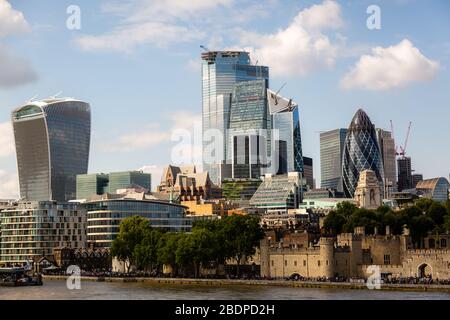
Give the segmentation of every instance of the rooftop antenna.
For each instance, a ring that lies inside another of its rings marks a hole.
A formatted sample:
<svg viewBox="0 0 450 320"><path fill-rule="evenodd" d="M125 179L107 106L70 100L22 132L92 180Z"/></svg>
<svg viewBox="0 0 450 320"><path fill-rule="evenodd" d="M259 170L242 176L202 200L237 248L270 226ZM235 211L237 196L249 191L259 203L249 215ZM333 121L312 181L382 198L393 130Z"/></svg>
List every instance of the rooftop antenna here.
<svg viewBox="0 0 450 320"><path fill-rule="evenodd" d="M54 99L62 94L62 91L59 91L59 92L52 96L50 97L53 99Z"/></svg>

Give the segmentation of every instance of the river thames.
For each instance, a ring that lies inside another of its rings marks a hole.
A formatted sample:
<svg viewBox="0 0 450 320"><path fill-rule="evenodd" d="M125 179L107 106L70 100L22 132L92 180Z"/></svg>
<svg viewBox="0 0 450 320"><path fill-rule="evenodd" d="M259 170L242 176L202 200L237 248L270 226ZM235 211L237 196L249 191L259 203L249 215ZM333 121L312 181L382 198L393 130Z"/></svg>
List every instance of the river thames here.
<svg viewBox="0 0 450 320"><path fill-rule="evenodd" d="M0 287L0 299L62 300L123 300L127 299L136 300L215 300L219 299L228 300L241 300L245 299L266 300L351 300L359 299L364 300L413 300L417 299L438 300L450 300L450 293L442 292L417 292L395 291L367 290L301 288L252 285L235 285L215 287L211 286L189 285L151 285L143 283L126 283L82 281L80 290L68 290L64 280L47 280L42 287Z"/></svg>

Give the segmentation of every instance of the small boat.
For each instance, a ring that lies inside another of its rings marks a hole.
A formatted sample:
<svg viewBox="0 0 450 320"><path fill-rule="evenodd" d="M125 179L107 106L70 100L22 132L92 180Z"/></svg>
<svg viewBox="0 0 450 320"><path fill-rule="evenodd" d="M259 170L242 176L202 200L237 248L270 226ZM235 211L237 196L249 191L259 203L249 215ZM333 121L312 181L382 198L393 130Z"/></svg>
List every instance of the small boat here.
<svg viewBox="0 0 450 320"><path fill-rule="evenodd" d="M30 275L30 270L26 268L19 268L13 267L15 268L0 268L0 286L6 287L25 286L39 286L43 285L42 278L42 274L36 274Z"/></svg>

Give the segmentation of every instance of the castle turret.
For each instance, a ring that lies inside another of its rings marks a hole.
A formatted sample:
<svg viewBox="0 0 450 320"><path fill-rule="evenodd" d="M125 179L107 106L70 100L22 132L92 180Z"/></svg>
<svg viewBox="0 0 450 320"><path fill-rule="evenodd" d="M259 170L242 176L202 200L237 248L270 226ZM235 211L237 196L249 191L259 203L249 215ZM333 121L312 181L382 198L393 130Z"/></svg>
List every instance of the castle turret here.
<svg viewBox="0 0 450 320"><path fill-rule="evenodd" d="M334 277L335 273L334 266L335 266L334 253L334 242L335 242L334 238L327 237L323 237L321 238L320 239L320 255L322 272L323 276L330 278Z"/></svg>

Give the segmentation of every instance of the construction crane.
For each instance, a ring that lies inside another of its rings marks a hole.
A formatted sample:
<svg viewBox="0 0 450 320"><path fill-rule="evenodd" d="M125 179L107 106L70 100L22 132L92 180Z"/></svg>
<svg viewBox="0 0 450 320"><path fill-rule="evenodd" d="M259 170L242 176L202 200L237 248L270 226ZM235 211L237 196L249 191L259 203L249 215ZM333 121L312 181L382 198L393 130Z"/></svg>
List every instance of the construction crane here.
<svg viewBox="0 0 450 320"><path fill-rule="evenodd" d="M209 52L210 50L204 46L202 45L200 45L200 48L204 50L205 52Z"/></svg>
<svg viewBox="0 0 450 320"><path fill-rule="evenodd" d="M405 141L403 147L400 146L400 156L404 156L406 155L406 151L407 145L409 138L411 127L412 122L410 120L409 125L407 131L406 138L405 136Z"/></svg>
<svg viewBox="0 0 450 320"><path fill-rule="evenodd" d="M395 145L395 155L404 157L406 154L406 150L409 138L412 123L410 120L406 135L405 140L403 146L399 146ZM392 137L395 141L394 129L394 126L392 120L390 120Z"/></svg>

